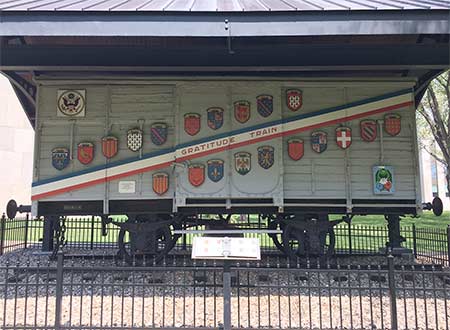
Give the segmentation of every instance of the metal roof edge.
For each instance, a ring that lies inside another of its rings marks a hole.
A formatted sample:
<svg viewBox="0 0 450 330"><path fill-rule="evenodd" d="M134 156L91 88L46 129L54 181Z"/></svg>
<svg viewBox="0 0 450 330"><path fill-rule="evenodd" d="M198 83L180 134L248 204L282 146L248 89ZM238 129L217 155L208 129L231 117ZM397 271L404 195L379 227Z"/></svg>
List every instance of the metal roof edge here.
<svg viewBox="0 0 450 330"><path fill-rule="evenodd" d="M450 10L411 10L409 11L391 11L387 12L377 11L338 11L301 13L297 12L248 13L232 12L204 13L192 12L188 14L184 13L118 12L36 12L32 11L24 12L0 11L0 36L161 36L218 37L239 36L297 36L330 35L419 34L450 34ZM228 20L228 31L224 21Z"/></svg>

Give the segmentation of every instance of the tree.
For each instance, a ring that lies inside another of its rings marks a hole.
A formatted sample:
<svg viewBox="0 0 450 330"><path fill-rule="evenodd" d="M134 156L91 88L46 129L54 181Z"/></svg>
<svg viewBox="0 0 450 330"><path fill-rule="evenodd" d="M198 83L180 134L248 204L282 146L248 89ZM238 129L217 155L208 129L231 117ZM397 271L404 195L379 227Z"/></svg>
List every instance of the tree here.
<svg viewBox="0 0 450 330"><path fill-rule="evenodd" d="M446 175L447 189L450 195L450 71L447 71L434 79L429 85L419 106L417 119L418 127L419 143L420 147L427 151L434 159L443 165L446 171Z"/></svg>

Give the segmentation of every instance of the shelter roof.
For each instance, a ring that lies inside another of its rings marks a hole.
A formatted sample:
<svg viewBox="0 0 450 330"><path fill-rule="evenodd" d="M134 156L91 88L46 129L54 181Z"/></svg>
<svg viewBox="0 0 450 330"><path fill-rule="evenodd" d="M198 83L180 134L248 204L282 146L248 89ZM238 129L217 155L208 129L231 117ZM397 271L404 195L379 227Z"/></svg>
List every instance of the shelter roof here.
<svg viewBox="0 0 450 330"><path fill-rule="evenodd" d="M445 0L63 0L59 1L49 0L2 0L0 4L1 11L109 11L163 11L196 12L228 12L291 11L324 11L395 10L421 10L446 9L450 8L450 2Z"/></svg>

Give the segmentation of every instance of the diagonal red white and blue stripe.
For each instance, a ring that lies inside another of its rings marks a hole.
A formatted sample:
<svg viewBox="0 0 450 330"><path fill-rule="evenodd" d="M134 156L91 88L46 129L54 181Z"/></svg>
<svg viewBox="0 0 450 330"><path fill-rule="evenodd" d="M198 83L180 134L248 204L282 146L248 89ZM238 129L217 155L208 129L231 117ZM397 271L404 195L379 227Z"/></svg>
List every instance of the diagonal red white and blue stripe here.
<svg viewBox="0 0 450 330"><path fill-rule="evenodd" d="M414 105L412 91L408 89L340 106L311 113L298 115L292 117L213 136L188 143L178 145L174 148L170 148L154 153L147 154L140 158L134 158L111 163L104 166L100 166L66 175L40 181L33 183L32 192L32 200L37 200L48 197L122 178L140 173L156 170L169 166L174 162L178 162L220 152L228 149L232 149L273 139L277 137L292 135L297 133L361 118L407 107Z"/></svg>

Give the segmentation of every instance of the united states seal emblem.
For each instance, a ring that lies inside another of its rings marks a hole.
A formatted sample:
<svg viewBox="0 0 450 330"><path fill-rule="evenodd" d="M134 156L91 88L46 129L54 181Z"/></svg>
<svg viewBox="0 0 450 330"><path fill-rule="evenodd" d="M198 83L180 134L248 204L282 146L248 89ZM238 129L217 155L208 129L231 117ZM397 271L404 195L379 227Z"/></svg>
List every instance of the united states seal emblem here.
<svg viewBox="0 0 450 330"><path fill-rule="evenodd" d="M256 98L257 102L257 110L259 114L263 117L267 117L271 115L273 111L273 96L269 95L260 95Z"/></svg>
<svg viewBox="0 0 450 330"><path fill-rule="evenodd" d="M300 109L301 108L303 103L302 98L302 91L297 89L290 89L286 91L286 104L288 108L292 111L296 111Z"/></svg>
<svg viewBox="0 0 450 330"><path fill-rule="evenodd" d="M207 109L207 121L208 127L209 127L214 130L216 130L222 127L223 123L224 117L223 115L224 111L222 108L214 107L212 108Z"/></svg>
<svg viewBox="0 0 450 330"><path fill-rule="evenodd" d="M164 144L167 140L168 132L168 128L167 124L163 123L155 123L151 125L150 133L151 131L151 140L154 144L158 146Z"/></svg>
<svg viewBox="0 0 450 330"><path fill-rule="evenodd" d="M321 131L316 131L318 132L313 132L311 135L311 146L314 152L320 153L324 152L327 148L327 135L326 133Z"/></svg>
<svg viewBox="0 0 450 330"><path fill-rule="evenodd" d="M64 147L57 147L52 150L52 163L53 167L59 170L62 170L68 166L70 160L69 149Z"/></svg>
<svg viewBox="0 0 450 330"><path fill-rule="evenodd" d="M235 162L235 168L238 173L242 175L245 175L250 172L251 168L251 154L247 152L238 152L234 154Z"/></svg>
<svg viewBox="0 0 450 330"><path fill-rule="evenodd" d="M262 147L258 147L257 152L258 150L258 164L264 169L268 169L273 166L274 162L274 148L271 146L260 146Z"/></svg>
<svg viewBox="0 0 450 330"><path fill-rule="evenodd" d="M130 150L134 152L138 151L142 148L143 142L143 133L141 129L137 128L134 128L127 131L127 146Z"/></svg>
<svg viewBox="0 0 450 330"><path fill-rule="evenodd" d="M207 162L207 171L208 177L211 181L216 182L218 182L223 178L224 174L224 161L219 159L213 159L208 161Z"/></svg>
<svg viewBox="0 0 450 330"><path fill-rule="evenodd" d="M250 117L250 102L242 100L234 102L234 116L236 120L240 123L244 123L248 121Z"/></svg>
<svg viewBox="0 0 450 330"><path fill-rule="evenodd" d="M62 117L85 117L85 90L58 90L57 95L57 116Z"/></svg>

